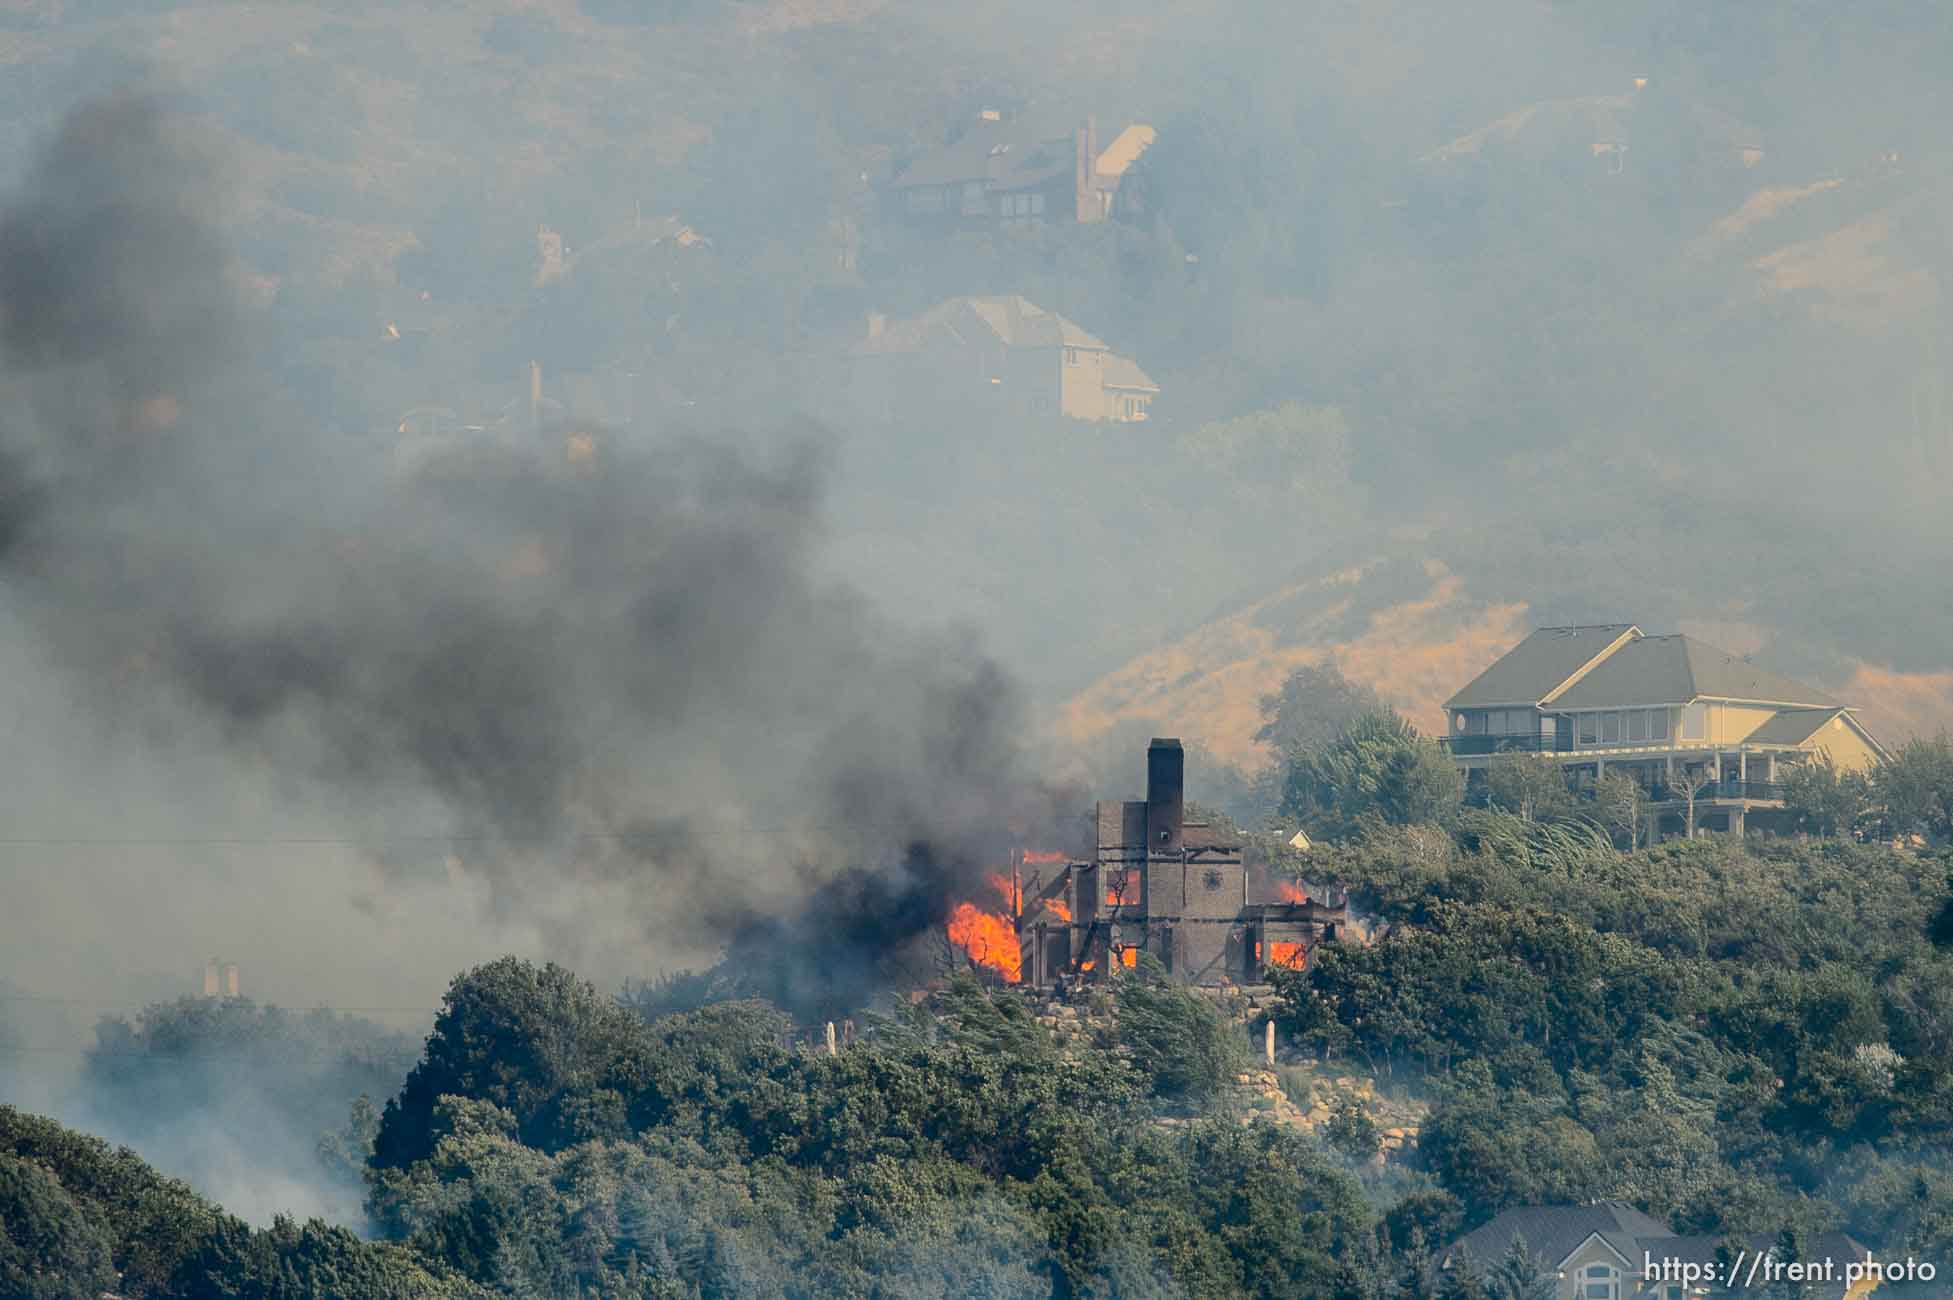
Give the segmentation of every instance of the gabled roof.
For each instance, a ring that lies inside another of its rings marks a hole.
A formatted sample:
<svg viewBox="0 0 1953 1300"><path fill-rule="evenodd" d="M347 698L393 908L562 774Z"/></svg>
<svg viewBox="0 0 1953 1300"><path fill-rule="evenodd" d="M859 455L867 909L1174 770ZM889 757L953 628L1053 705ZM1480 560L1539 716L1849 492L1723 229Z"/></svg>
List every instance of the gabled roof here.
<svg viewBox="0 0 1953 1300"><path fill-rule="evenodd" d="M1684 704L1701 697L1812 707L1838 707L1838 702L1814 688L1762 669L1737 656L1684 635L1640 636L1622 645L1553 701L1556 707L1576 709Z"/></svg>
<svg viewBox="0 0 1953 1300"><path fill-rule="evenodd" d="M860 351L869 354L913 353L939 346L958 348L981 344L1000 345L1006 348L1055 348L1060 346L1109 352L1109 345L1067 318L1040 307L1018 295L977 297L971 296L948 299L917 316L892 324L860 346Z"/></svg>
<svg viewBox="0 0 1953 1300"><path fill-rule="evenodd" d="M1747 738L1746 743L1794 746L1801 745L1832 719L1845 712L1842 708L1781 709Z"/></svg>
<svg viewBox="0 0 1953 1300"><path fill-rule="evenodd" d="M1555 693L1629 635L1640 635L1631 624L1539 628L1477 676L1445 703L1447 709L1537 705L1553 698Z"/></svg>
<svg viewBox="0 0 1953 1300"><path fill-rule="evenodd" d="M1161 390L1134 361L1116 354L1108 354L1105 361L1102 381L1105 388L1157 393Z"/></svg>
<svg viewBox="0 0 1953 1300"><path fill-rule="evenodd" d="M1488 1267L1506 1254L1515 1238L1523 1236L1530 1251L1545 1258L1549 1267L1557 1267L1591 1237L1598 1236L1626 1261L1640 1263L1640 1241L1669 1236L1668 1226L1629 1206L1615 1201L1591 1205L1510 1208L1450 1246L1440 1258L1448 1266L1462 1248L1469 1250L1478 1267Z"/></svg>

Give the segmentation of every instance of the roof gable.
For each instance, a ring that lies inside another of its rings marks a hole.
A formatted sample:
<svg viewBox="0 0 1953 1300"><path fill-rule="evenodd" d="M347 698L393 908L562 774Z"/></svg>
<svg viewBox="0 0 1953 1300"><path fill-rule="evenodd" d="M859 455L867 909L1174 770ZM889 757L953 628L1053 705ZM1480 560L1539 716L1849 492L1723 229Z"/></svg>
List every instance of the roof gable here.
<svg viewBox="0 0 1953 1300"><path fill-rule="evenodd" d="M1447 709L1519 705L1537 705L1550 700L1626 638L1640 636L1638 629L1626 624L1538 628L1475 678L1446 702Z"/></svg>
<svg viewBox="0 0 1953 1300"><path fill-rule="evenodd" d="M857 349L864 354L910 353L934 347L964 348L984 344L1015 348L1074 348L1109 352L1109 345L1064 316L1041 307L1018 295L996 296L968 296L949 299L912 318L891 324Z"/></svg>
<svg viewBox="0 0 1953 1300"><path fill-rule="evenodd" d="M1447 1264L1462 1249L1468 1250L1479 1265L1487 1266L1506 1254L1515 1238L1524 1237L1528 1249L1557 1267L1593 1238L1599 1236L1614 1252L1632 1260L1635 1243L1642 1238L1667 1237L1669 1227L1632 1207L1618 1202L1602 1202L1594 1205L1518 1207L1504 1211L1448 1248L1442 1257Z"/></svg>
<svg viewBox="0 0 1953 1300"><path fill-rule="evenodd" d="M1560 708L1577 709L1684 704L1701 697L1812 707L1838 707L1837 702L1815 689L1760 668L1728 652L1683 635L1641 636L1623 645L1553 701Z"/></svg>

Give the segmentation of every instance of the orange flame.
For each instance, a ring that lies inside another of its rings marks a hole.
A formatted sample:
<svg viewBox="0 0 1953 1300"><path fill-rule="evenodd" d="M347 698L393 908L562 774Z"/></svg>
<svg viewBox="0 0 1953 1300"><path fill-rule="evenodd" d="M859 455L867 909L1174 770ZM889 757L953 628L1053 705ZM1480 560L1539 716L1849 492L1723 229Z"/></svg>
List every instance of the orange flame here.
<svg viewBox="0 0 1953 1300"><path fill-rule="evenodd" d="M1020 916L1022 912L1022 900L1019 891L1010 877L995 872L987 876L988 883L1007 904L1007 914L1013 917Z"/></svg>
<svg viewBox="0 0 1953 1300"><path fill-rule="evenodd" d="M1105 892L1105 906L1119 906L1125 904L1137 905L1141 900L1141 883L1136 873L1127 877L1123 882L1115 881L1108 883Z"/></svg>
<svg viewBox="0 0 1953 1300"><path fill-rule="evenodd" d="M1008 917L984 912L971 903L957 904L947 925L948 939L967 954L972 963L999 974L1006 983L1021 982L1021 955L1016 931Z"/></svg>
<svg viewBox="0 0 1953 1300"><path fill-rule="evenodd" d="M1266 945L1267 950L1266 965L1273 967L1282 967L1299 970L1306 967L1306 951L1301 943L1274 941Z"/></svg>
<svg viewBox="0 0 1953 1300"><path fill-rule="evenodd" d="M1043 905L1047 911L1064 923L1069 924L1073 921L1071 910L1063 898L1053 897L1045 900Z"/></svg>
<svg viewBox="0 0 1953 1300"><path fill-rule="evenodd" d="M1081 962L1079 968L1081 972L1089 972L1095 969L1096 965L1096 960L1086 960Z"/></svg>
<svg viewBox="0 0 1953 1300"><path fill-rule="evenodd" d="M1277 895L1282 902L1292 904L1303 904L1309 902L1309 895L1302 889L1294 883L1284 881L1277 884Z"/></svg>
<svg viewBox="0 0 1953 1300"><path fill-rule="evenodd" d="M1067 855L1059 851L1038 851L1028 850L1023 853L1022 862L1026 865L1044 865L1064 863L1067 859Z"/></svg>
<svg viewBox="0 0 1953 1300"><path fill-rule="evenodd" d="M1136 968L1136 962L1138 951L1137 947L1125 947L1118 950L1118 957L1121 964L1128 969Z"/></svg>

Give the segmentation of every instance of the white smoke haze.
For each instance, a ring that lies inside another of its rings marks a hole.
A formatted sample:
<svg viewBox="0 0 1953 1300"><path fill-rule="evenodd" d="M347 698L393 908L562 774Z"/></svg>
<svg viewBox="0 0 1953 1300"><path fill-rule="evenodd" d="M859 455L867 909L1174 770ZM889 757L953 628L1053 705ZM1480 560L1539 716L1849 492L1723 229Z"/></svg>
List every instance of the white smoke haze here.
<svg viewBox="0 0 1953 1300"><path fill-rule="evenodd" d="M845 897L866 928L833 936L846 954L895 948L1013 839L1064 840L1089 799L1048 793L1040 728L1056 704L1129 659L1294 580L1380 559L1391 591L1355 590L1346 621L1422 596L1425 558L1443 559L1481 602L1524 602L1535 621L1725 619L1756 625L1779 667L1833 684L1854 657L1938 681L1953 625L1944 600L1946 421L1946 20L1916 5L1794 6L1738 18L1678 0L1619 9L1567 3L818 5L581 3L402 10L350 0L273 17L193 5L16 6L0 27L0 708L17 756L0 791L0 977L69 1011L33 1024L38 1095L77 1114L68 1071L97 1014L191 991L206 956L239 962L252 999L361 1008L406 1031L459 969L503 952L564 961L602 985L713 960L729 941L774 954L818 1002L860 987L819 980L834 950L801 944L800 907ZM1112 428L1004 420L946 401L881 422L855 419L839 378L869 310L899 317L957 293L1019 293L1074 318L1162 381L1153 423ZM873 217L874 182L982 110L1156 124L1157 221L1011 241L924 237ZM403 454L388 432L411 404L508 401L533 358L548 377L629 371L646 394L631 428L489 434ZM548 289L530 284L541 222L581 253L670 214L714 241L697 259L584 260ZM1207 427L1293 403L1340 436L1273 447L1276 473L1221 461ZM868 226L858 269L832 270L831 224ZM420 343L372 343L412 311L431 321ZM1111 781L1137 725L1081 769ZM1628 143L1618 177L1586 151L1604 135ZM276 1188L284 1172L246 1166L213 1181Z"/></svg>

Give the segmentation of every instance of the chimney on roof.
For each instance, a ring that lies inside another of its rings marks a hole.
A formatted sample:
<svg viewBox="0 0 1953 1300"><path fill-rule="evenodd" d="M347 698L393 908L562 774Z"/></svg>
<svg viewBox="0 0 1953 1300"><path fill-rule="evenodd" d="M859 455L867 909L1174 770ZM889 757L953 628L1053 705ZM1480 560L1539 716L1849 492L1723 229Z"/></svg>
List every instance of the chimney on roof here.
<svg viewBox="0 0 1953 1300"><path fill-rule="evenodd" d="M528 417L529 427L532 432L539 429L541 422L542 370L539 361L532 360L529 364L528 381Z"/></svg>
<svg viewBox="0 0 1953 1300"><path fill-rule="evenodd" d="M224 964L222 971L223 975L224 997L231 999L237 999L240 995L239 966L233 962Z"/></svg>
<svg viewBox="0 0 1953 1300"><path fill-rule="evenodd" d="M991 108L985 108L980 111L979 116L980 120L988 122L997 122L1001 121L1001 111Z"/></svg>
<svg viewBox="0 0 1953 1300"><path fill-rule="evenodd" d="M884 331L886 323L886 315L880 312L869 312L867 316L867 337L872 340L881 336Z"/></svg>
<svg viewBox="0 0 1953 1300"><path fill-rule="evenodd" d="M1177 738L1154 738L1150 743L1147 756L1148 768L1146 830L1148 852L1155 855L1178 854L1182 845L1184 775L1184 750Z"/></svg>
<svg viewBox="0 0 1953 1300"><path fill-rule="evenodd" d="M202 988L203 996L213 998L220 996L220 972L218 960L213 957L208 959L203 969Z"/></svg>

